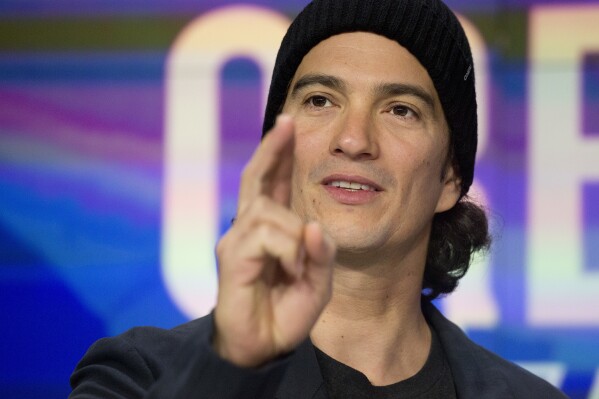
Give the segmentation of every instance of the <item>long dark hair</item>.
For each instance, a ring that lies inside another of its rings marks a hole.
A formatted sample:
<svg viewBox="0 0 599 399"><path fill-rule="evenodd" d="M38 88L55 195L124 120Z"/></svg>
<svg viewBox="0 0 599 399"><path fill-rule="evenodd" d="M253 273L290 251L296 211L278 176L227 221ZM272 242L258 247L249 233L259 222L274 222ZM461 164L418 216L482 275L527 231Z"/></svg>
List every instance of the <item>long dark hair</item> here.
<svg viewBox="0 0 599 399"><path fill-rule="evenodd" d="M435 299L440 295L450 293L455 290L459 281L466 273L469 268L473 254L479 251L488 251L491 241L487 216L483 208L472 201L468 196L463 196L454 207L447 211L435 215L433 220L424 274L423 287L423 296L429 300Z"/></svg>

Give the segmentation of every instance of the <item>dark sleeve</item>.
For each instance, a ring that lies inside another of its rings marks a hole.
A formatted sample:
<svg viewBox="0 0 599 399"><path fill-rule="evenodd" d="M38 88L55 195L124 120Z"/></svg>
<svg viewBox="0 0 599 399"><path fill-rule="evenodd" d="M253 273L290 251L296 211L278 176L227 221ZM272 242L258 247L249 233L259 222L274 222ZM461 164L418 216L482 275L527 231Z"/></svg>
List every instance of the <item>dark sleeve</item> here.
<svg viewBox="0 0 599 399"><path fill-rule="evenodd" d="M207 316L172 330L164 330L153 328L135 328L117 337L101 339L91 347L77 366L71 377L71 385L73 389L69 399L114 398L158 398L162 399L175 398L273 398L290 360L290 355L257 369L240 368L220 358L211 348L212 316Z"/></svg>

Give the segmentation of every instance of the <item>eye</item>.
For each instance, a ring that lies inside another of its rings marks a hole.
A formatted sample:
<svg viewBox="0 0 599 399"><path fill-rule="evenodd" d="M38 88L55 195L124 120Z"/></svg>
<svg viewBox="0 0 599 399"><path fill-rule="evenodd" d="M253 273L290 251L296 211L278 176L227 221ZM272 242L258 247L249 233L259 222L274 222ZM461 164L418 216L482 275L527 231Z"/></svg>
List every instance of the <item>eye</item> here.
<svg viewBox="0 0 599 399"><path fill-rule="evenodd" d="M316 108L323 108L328 107L332 105L331 101L325 97L320 95L315 95L308 98L305 103L306 104L311 107Z"/></svg>
<svg viewBox="0 0 599 399"><path fill-rule="evenodd" d="M404 105L395 105L390 109L390 113L395 116L406 119L414 118L418 118L418 114L413 110L409 107Z"/></svg>

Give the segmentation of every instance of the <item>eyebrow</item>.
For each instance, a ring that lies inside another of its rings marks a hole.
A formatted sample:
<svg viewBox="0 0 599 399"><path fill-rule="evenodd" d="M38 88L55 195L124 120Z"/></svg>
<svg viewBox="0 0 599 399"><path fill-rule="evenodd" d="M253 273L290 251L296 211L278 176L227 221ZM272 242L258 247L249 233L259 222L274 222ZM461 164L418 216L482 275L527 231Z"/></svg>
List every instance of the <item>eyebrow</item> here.
<svg viewBox="0 0 599 399"><path fill-rule="evenodd" d="M385 83L379 85L375 88L375 92L380 95L385 97L390 96L395 96L408 95L416 97L423 101L431 110L435 111L435 103L432 95L423 88L421 86L401 83Z"/></svg>
<svg viewBox="0 0 599 399"><path fill-rule="evenodd" d="M375 87L374 91L377 95L385 97L408 95L416 97L423 101L431 110L435 111L435 103L432 95L420 86L416 85L401 83L381 83ZM337 91L346 91L347 87L343 80L332 75L320 74L307 74L299 79L293 86L291 92L291 97L295 97L303 88L314 85L321 85Z"/></svg>
<svg viewBox="0 0 599 399"><path fill-rule="evenodd" d="M340 79L334 76L322 74L309 74L300 78L293 86L291 93L291 97L295 97L299 91L306 87L314 85L321 85L337 91L346 91L346 84Z"/></svg>

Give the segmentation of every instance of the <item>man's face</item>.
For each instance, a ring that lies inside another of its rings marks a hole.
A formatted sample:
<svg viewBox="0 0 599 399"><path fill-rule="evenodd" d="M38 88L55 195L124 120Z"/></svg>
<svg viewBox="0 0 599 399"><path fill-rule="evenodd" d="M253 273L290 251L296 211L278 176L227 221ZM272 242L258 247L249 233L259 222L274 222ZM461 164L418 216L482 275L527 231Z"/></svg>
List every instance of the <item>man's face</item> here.
<svg viewBox="0 0 599 399"><path fill-rule="evenodd" d="M429 75L416 58L396 42L372 33L356 32L334 36L320 43L305 56L292 81L283 111L294 116L296 129L295 142L295 161L292 182L291 206L303 221L318 220L337 243L340 258L374 260L378 256L405 256L425 253L432 219L435 213L452 208L459 196L459 182L448 162L449 133L441 105Z"/></svg>

